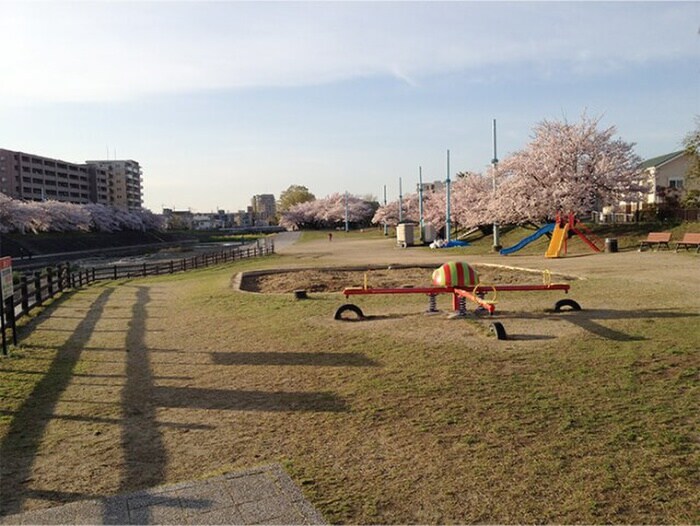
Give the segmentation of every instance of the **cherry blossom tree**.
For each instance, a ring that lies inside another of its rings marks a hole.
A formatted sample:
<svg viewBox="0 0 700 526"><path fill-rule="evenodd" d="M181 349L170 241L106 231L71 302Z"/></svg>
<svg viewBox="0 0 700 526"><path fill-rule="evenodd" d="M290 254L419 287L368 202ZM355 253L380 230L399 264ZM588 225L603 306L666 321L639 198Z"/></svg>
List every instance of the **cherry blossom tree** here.
<svg viewBox="0 0 700 526"><path fill-rule="evenodd" d="M371 220L372 224L382 224L386 223L391 226L396 226L399 222L399 199L389 202L385 205L379 206ZM418 222L420 217L419 202L418 193L404 195L401 201L402 209L401 217L403 221L411 221Z"/></svg>
<svg viewBox="0 0 700 526"><path fill-rule="evenodd" d="M590 118L584 114L579 123L572 124L566 121L544 121L535 126L532 142L522 150L505 159L499 166L499 185L496 199L490 210L496 220L505 223L539 222L554 217L557 211L567 212L583 215L604 205L636 200L645 189L639 168L640 158L633 152L634 145L615 138L616 128L599 129L600 118Z"/></svg>
<svg viewBox="0 0 700 526"><path fill-rule="evenodd" d="M288 229L319 228L327 228L341 225L345 223L346 200L345 194L335 193L323 198L296 204L281 215L280 225ZM357 225L367 224L375 211L375 207L373 203L356 196L348 195L347 202L348 222Z"/></svg>
<svg viewBox="0 0 700 526"><path fill-rule="evenodd" d="M35 201L24 201L13 199L0 193L0 232L53 232L86 231L114 232L122 230L153 230L162 229L163 225L162 217L152 213L148 210L134 211L128 211L94 203L82 205L51 200L39 202Z"/></svg>

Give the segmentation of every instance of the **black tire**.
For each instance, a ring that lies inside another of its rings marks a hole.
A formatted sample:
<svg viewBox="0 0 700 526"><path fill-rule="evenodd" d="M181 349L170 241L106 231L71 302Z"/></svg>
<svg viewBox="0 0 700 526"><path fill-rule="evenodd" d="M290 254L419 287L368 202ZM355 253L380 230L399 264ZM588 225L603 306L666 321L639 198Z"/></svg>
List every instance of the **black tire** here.
<svg viewBox="0 0 700 526"><path fill-rule="evenodd" d="M498 322L494 322L489 325L489 331L496 336L498 340L506 340L507 338L506 332L504 327L502 323Z"/></svg>
<svg viewBox="0 0 700 526"><path fill-rule="evenodd" d="M581 311L581 306L577 302L571 299L564 299L557 301L554 308L555 312L560 312L563 310ZM567 308L569 309L564 309Z"/></svg>
<svg viewBox="0 0 700 526"><path fill-rule="evenodd" d="M353 304L345 304L340 307L337 310L334 317L335 320L345 321L349 321L353 318L344 318L343 315L346 312L353 312L356 316L355 320L361 320L366 319L361 309L357 306Z"/></svg>

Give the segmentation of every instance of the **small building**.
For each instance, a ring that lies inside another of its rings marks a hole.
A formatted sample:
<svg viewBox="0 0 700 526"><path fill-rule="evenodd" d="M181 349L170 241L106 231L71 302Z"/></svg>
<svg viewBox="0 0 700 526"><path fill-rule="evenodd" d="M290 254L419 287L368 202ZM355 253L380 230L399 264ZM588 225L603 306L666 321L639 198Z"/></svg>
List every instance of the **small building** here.
<svg viewBox="0 0 700 526"><path fill-rule="evenodd" d="M189 230L193 229L193 213L188 210L178 211L173 209L165 208L163 210L163 216L167 229L172 230Z"/></svg>
<svg viewBox="0 0 700 526"><path fill-rule="evenodd" d="M637 202L621 202L615 207L604 207L599 219L605 222L617 222L634 221L643 213L648 210L654 210L664 206L672 208L677 208L690 191L700 191L700 181L687 178L690 162L690 156L682 150L651 158L641 163L643 181L649 185L649 191Z"/></svg>

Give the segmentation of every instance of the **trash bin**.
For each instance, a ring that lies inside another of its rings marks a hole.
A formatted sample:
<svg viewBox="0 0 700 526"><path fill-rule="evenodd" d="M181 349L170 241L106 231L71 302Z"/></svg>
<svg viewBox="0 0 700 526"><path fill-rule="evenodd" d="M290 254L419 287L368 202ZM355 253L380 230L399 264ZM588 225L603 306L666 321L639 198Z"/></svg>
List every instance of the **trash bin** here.
<svg viewBox="0 0 700 526"><path fill-rule="evenodd" d="M618 252L618 240L615 238L606 238L605 241L605 252L611 253L615 253Z"/></svg>

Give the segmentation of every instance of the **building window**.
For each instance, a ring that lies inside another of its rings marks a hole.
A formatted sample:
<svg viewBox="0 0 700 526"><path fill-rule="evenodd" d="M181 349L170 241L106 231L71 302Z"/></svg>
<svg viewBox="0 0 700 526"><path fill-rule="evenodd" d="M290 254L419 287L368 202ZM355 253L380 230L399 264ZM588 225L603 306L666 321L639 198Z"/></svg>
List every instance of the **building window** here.
<svg viewBox="0 0 700 526"><path fill-rule="evenodd" d="M678 189L682 189L683 187L683 179L670 179L669 182L669 187L671 188Z"/></svg>

